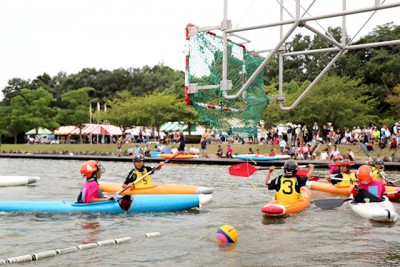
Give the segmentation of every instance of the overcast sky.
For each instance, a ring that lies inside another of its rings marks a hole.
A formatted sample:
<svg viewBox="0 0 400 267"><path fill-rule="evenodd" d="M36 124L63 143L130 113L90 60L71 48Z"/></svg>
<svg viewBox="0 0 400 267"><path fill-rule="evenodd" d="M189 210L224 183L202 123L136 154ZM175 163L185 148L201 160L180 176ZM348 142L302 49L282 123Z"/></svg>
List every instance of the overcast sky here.
<svg viewBox="0 0 400 267"><path fill-rule="evenodd" d="M152 66L162 63L175 69L184 70L185 27L188 22L202 27L219 25L223 18L223 0L108 0L6 0L0 2L0 90L5 87L10 78L32 79L45 72L52 77L62 70L68 74L79 72L83 68L91 68L112 70L118 68ZM230 0L228 4L228 19L232 20L233 27L238 28L266 24L279 21L279 6L276 0ZM267 30L239 33L253 42L245 46L250 50L255 50L272 48L279 39L279 29L275 27ZM400 25L400 7L378 11L355 40L369 33L375 26L390 22ZM317 0L308 12L313 16L341 11L342 0ZM372 13L365 13L348 17L348 33L352 38L367 20ZM312 25L322 32L330 26L341 26L341 18L321 20L319 25ZM363 8L374 4L376 0L348 0L347 9ZM294 15L294 0L284 0L285 6ZM313 1L301 1L305 9ZM384 4L399 2L398 0L386 0ZM286 12L284 20L292 19ZM302 34L313 35L307 31Z"/></svg>

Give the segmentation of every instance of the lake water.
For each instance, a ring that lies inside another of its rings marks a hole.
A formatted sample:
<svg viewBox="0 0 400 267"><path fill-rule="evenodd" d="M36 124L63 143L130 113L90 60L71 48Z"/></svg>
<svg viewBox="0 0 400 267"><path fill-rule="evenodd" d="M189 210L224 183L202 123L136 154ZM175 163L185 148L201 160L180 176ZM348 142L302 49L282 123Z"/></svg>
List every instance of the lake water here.
<svg viewBox="0 0 400 267"><path fill-rule="evenodd" d="M132 237L132 242L100 247L68 254L59 255L32 263L26 263L21 265L48 266L203 266L381 266L400 265L400 251L399 224L384 224L371 222L354 214L346 204L335 210L321 210L313 205L304 212L285 218L266 218L262 216L261 209L272 197L274 192L268 191L262 186L266 172L258 171L248 179L230 176L228 172L229 166L199 165L181 165L171 162L152 176L155 183L173 183L209 186L214 188L213 201L200 210L162 213L121 215L60 215L8 214L0 216L0 259L65 248L98 241L127 237ZM26 186L0 188L2 200L39 200L48 199L74 201L84 181L80 176L79 169L82 161L72 160L54 160L14 159L0 158L0 175L31 175L40 176L41 180L34 185ZM124 162L103 162L106 170L102 177L103 181L122 182L133 164ZM235 227L238 233L238 243L228 246L221 246L217 244L215 237L217 229L224 224L229 224ZM145 233L160 232L162 236L147 238ZM323 194L313 193L315 199ZM399 204L395 204L396 209L400 210ZM251 187L251 180L257 187Z"/></svg>

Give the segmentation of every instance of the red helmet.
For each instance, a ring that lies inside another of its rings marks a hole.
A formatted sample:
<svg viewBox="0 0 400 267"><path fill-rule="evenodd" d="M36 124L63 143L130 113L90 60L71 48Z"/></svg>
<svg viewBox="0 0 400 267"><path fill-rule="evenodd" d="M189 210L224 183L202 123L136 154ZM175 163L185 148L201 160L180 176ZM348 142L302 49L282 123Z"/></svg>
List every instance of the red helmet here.
<svg viewBox="0 0 400 267"><path fill-rule="evenodd" d="M85 162L81 165L80 172L82 174L83 178L89 178L93 177L99 170L102 173L104 173L104 167L98 162L94 160L90 160Z"/></svg>
<svg viewBox="0 0 400 267"><path fill-rule="evenodd" d="M373 179L373 173L371 167L367 165L363 165L359 167L356 174L358 180L362 183L366 184L370 183Z"/></svg>

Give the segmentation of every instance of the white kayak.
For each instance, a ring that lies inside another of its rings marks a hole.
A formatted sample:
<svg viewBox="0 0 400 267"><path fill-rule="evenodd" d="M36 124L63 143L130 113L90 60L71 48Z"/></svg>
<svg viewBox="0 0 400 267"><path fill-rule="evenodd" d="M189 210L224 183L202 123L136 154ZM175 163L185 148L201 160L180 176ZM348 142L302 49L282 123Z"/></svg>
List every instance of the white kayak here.
<svg viewBox="0 0 400 267"><path fill-rule="evenodd" d="M351 201L350 200L349 204L352 210L357 214L363 217L374 221L383 222L395 222L400 218L396 211L392 203L388 199L387 197L384 197L385 200L381 202L358 203Z"/></svg>
<svg viewBox="0 0 400 267"><path fill-rule="evenodd" d="M40 177L36 176L0 176L0 187L11 186L18 186L25 185L29 184L34 183L40 180Z"/></svg>

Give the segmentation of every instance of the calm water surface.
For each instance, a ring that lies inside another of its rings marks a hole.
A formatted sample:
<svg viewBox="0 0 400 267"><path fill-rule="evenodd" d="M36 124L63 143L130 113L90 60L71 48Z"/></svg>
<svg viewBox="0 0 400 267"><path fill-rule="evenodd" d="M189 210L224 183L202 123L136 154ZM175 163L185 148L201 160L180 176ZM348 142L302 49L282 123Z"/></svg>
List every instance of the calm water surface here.
<svg viewBox="0 0 400 267"><path fill-rule="evenodd" d="M265 172L257 171L250 179L258 188L252 187L249 180L228 175L228 166L184 165L169 163L160 171L153 175L154 183L181 183L214 187L213 201L199 210L165 213L122 215L60 215L10 214L0 216L0 259L75 246L86 243L131 236L133 241L124 244L99 247L84 251L57 256L36 262L25 263L20 265L49 266L179 266L355 266L400 266L400 251L399 224L381 224L372 222L359 217L346 205L334 210L321 210L313 205L304 212L285 218L268 219L261 215L261 207L272 198L274 192L269 192L262 186ZM0 159L0 175L36 175L41 177L40 181L32 186L10 187L0 188L0 192L3 200L30 200L57 199L71 201L75 200L83 183L78 172L82 161L37 160L33 159ZM132 165L128 163L118 162L103 162L107 172L102 177L103 181L122 182ZM239 233L238 242L230 246L219 246L215 239L216 230L225 223L235 227ZM163 235L146 239L145 234L150 232L159 232ZM323 196L313 192L313 198ZM394 204L399 211L399 204Z"/></svg>

